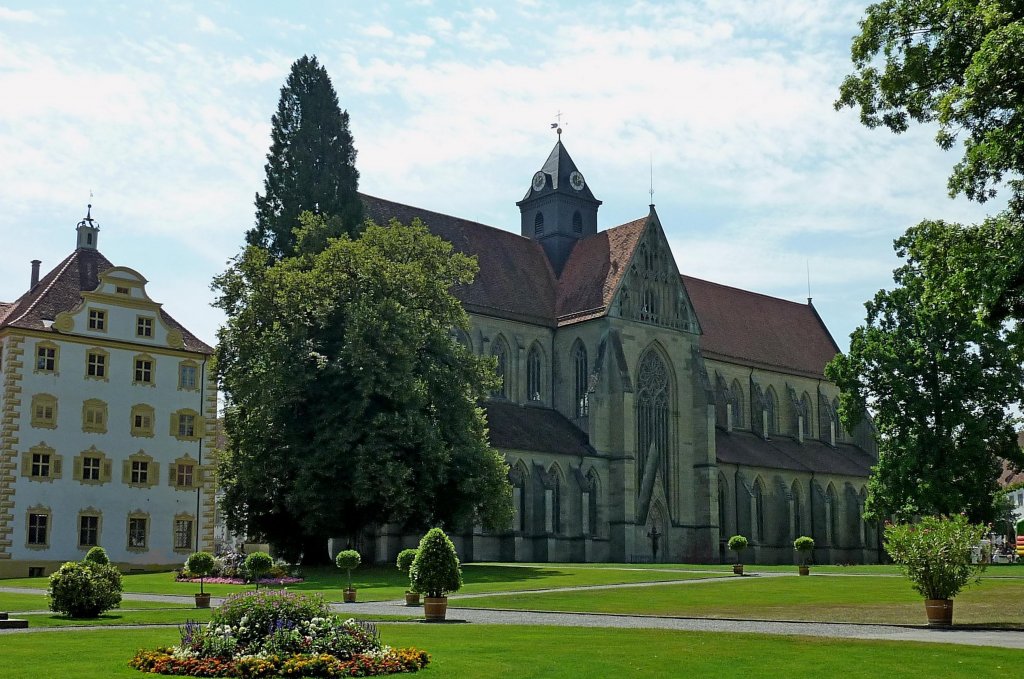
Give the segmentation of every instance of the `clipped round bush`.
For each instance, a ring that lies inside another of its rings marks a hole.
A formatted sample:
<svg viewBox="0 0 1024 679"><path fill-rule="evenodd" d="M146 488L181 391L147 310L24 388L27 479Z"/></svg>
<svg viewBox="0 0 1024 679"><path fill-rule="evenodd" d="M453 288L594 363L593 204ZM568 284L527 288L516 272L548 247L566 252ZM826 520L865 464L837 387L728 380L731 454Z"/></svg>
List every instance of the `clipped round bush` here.
<svg viewBox="0 0 1024 679"><path fill-rule="evenodd" d="M357 550L343 550L338 553L335 558L335 563L338 568L347 572L348 576L348 589L352 590L351 576L351 572L361 564L361 557Z"/></svg>
<svg viewBox="0 0 1024 679"><path fill-rule="evenodd" d="M213 556L207 552L201 551L197 551L189 556L184 566L188 572L200 578L200 592L204 594L203 583L203 579L209 575L213 570L216 564Z"/></svg>
<svg viewBox="0 0 1024 679"><path fill-rule="evenodd" d="M815 546L815 541L810 536L800 536L793 542L794 550L805 554L811 552Z"/></svg>
<svg viewBox="0 0 1024 679"><path fill-rule="evenodd" d="M100 564L89 561L64 563L50 578L48 593L50 610L77 618L94 618L120 604L122 588L121 576L117 568L108 564Z"/></svg>
<svg viewBox="0 0 1024 679"><path fill-rule="evenodd" d="M462 584L462 575L459 560L454 545L441 528L434 528L427 532L421 540L410 570L411 581L415 591L421 592L431 598L440 598L461 588Z"/></svg>
<svg viewBox="0 0 1024 679"><path fill-rule="evenodd" d="M89 550L83 560L86 561L101 565L109 565L110 561L106 552L102 547L94 546Z"/></svg>
<svg viewBox="0 0 1024 679"><path fill-rule="evenodd" d="M245 559L244 564L245 570L250 578L256 583L256 587L258 590L259 583L259 579L273 567L273 561L269 554L262 552L255 552L248 555Z"/></svg>
<svg viewBox="0 0 1024 679"><path fill-rule="evenodd" d="M747 538L741 535L733 535L728 542L728 547L730 550L738 553L746 549L749 543Z"/></svg>
<svg viewBox="0 0 1024 679"><path fill-rule="evenodd" d="M397 556L396 566L401 573L408 575L413 562L416 556L418 550L411 548L402 550Z"/></svg>

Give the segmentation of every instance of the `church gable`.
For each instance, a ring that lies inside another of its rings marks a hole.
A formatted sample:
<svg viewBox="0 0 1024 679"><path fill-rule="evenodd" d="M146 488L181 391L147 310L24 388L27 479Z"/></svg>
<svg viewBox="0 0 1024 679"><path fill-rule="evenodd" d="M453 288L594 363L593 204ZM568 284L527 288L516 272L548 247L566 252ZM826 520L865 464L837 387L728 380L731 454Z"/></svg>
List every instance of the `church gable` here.
<svg viewBox="0 0 1024 679"><path fill-rule="evenodd" d="M643 232L639 239L622 276L608 311L613 316L696 334L700 334L700 327L691 302L683 285L672 253L659 220L652 207Z"/></svg>

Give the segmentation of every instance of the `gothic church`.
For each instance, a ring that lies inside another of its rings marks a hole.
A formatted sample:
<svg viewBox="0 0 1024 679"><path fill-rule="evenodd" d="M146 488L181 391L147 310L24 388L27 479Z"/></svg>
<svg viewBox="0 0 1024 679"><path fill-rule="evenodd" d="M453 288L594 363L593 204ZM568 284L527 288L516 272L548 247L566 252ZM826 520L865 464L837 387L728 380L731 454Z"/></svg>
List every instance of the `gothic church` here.
<svg viewBox="0 0 1024 679"><path fill-rule="evenodd" d="M476 352L495 356L503 383L486 405L492 445L506 455L514 493L515 519L509 530L498 535L477 529L455 538L463 559L520 561L715 562L728 558L724 543L737 532L750 538L746 562L794 563L794 537L810 534L816 540L816 563L876 562L880 553L878 530L861 519L867 478L877 455L869 428L846 433L837 418L838 390L822 373L838 348L812 304L795 303L679 274L654 205L644 217L599 232L599 201L559 140L520 201L521 234L364 195L367 217L381 224L395 217L406 224L416 217L460 251L478 257L480 272L473 284L456 291L471 318L472 331L457 338ZM411 538L383 531L376 540L376 558L391 559Z"/></svg>

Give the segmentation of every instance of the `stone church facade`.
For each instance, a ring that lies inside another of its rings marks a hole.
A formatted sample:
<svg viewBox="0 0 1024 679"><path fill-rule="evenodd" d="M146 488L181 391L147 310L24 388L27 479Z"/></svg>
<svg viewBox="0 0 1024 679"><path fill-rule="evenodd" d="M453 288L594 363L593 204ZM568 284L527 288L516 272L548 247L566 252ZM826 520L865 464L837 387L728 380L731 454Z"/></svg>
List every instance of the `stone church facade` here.
<svg viewBox="0 0 1024 679"><path fill-rule="evenodd" d="M477 353L495 356L503 383L486 404L492 445L506 455L516 514L510 530L495 534L478 528L455 538L463 559L547 562L716 562L728 558L724 543L737 532L750 538L746 562L794 563L793 539L801 534L815 537L817 563L875 562L879 554L879 532L861 519L867 477L877 456L869 429L846 433L836 417L839 389L824 378L823 368L839 349L813 307L681 275L653 204L642 218L600 232L597 227L598 201L559 139L518 205L522 217L520 234L364 195L367 216L382 224L394 217L406 223L417 217L458 250L477 257L481 268L475 283L456 291L471 317L471 332L457 337ZM376 540L376 558L389 560L413 539L383 530Z"/></svg>

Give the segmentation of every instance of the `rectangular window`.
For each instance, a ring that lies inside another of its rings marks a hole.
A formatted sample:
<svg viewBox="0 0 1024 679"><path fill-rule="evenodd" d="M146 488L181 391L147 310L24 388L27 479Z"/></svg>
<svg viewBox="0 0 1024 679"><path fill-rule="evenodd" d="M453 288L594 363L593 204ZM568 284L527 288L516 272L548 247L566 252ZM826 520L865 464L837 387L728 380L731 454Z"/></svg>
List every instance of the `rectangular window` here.
<svg viewBox="0 0 1024 679"><path fill-rule="evenodd" d="M105 425L104 409L99 406L91 406L86 408L85 413L85 423L88 429L102 429Z"/></svg>
<svg viewBox="0 0 1024 679"><path fill-rule="evenodd" d="M50 347L37 347L37 371L54 372L56 368L56 348Z"/></svg>
<svg viewBox="0 0 1024 679"><path fill-rule="evenodd" d="M191 487L193 484L193 466L190 464L177 464L176 485L180 487Z"/></svg>
<svg viewBox="0 0 1024 679"><path fill-rule="evenodd" d="M30 514L28 526L28 544L33 545L47 545L48 514Z"/></svg>
<svg viewBox="0 0 1024 679"><path fill-rule="evenodd" d="M137 319L137 324L136 333L138 337L152 338L153 334L153 324L154 318L139 316Z"/></svg>
<svg viewBox="0 0 1024 679"><path fill-rule="evenodd" d="M192 545L193 521L188 519L175 519L174 538L174 549L191 549Z"/></svg>
<svg viewBox="0 0 1024 679"><path fill-rule="evenodd" d="M128 295L130 294L130 289L127 287L119 286L115 286L115 290L117 294Z"/></svg>
<svg viewBox="0 0 1024 679"><path fill-rule="evenodd" d="M195 416L191 414L180 414L178 420L178 437L193 437L195 434Z"/></svg>
<svg viewBox="0 0 1024 679"><path fill-rule="evenodd" d="M145 549L147 542L147 528L148 520L144 518L133 517L129 518L128 535L128 548L133 549Z"/></svg>
<svg viewBox="0 0 1024 679"><path fill-rule="evenodd" d="M54 418L54 407L52 402L41 402L36 404L34 415L36 420L47 422L51 422Z"/></svg>
<svg viewBox="0 0 1024 679"><path fill-rule="evenodd" d="M94 330L105 331L106 311L90 309L88 313L88 328Z"/></svg>
<svg viewBox="0 0 1024 679"><path fill-rule="evenodd" d="M91 457L87 456L82 459L82 476L83 480L99 481L101 473L101 459L98 457Z"/></svg>
<svg viewBox="0 0 1024 679"><path fill-rule="evenodd" d="M91 377L96 377L100 378L105 377L106 359L106 355L101 353L93 352L89 352L87 358L87 375Z"/></svg>
<svg viewBox="0 0 1024 679"><path fill-rule="evenodd" d="M197 367L194 365L184 364L180 366L179 373L179 388L186 390L195 390L197 387Z"/></svg>
<svg viewBox="0 0 1024 679"><path fill-rule="evenodd" d="M79 546L98 546L99 516L84 515L80 517L79 536Z"/></svg>
<svg viewBox="0 0 1024 679"><path fill-rule="evenodd" d="M131 463L131 483L134 484L144 485L148 483L148 461L133 460Z"/></svg>
<svg viewBox="0 0 1024 679"><path fill-rule="evenodd" d="M134 417L133 428L139 431L149 431L152 427L151 415L143 413L137 413Z"/></svg>
<svg viewBox="0 0 1024 679"><path fill-rule="evenodd" d="M151 360L143 359L135 359L135 374L134 381L141 383L152 383L152 369L153 363Z"/></svg>
<svg viewBox="0 0 1024 679"><path fill-rule="evenodd" d="M35 477L46 478L50 477L51 459L50 453L32 453L31 476Z"/></svg>

